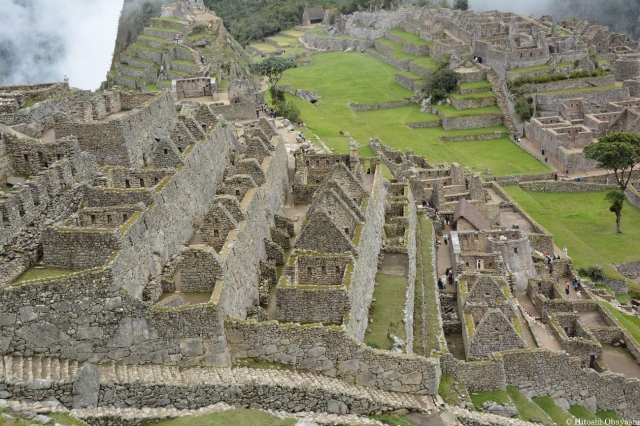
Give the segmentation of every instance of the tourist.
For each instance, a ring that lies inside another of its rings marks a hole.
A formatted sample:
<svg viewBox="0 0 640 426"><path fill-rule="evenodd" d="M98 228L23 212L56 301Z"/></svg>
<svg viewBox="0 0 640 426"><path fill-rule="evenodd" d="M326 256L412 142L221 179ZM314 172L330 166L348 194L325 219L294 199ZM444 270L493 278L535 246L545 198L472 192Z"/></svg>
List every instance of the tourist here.
<svg viewBox="0 0 640 426"><path fill-rule="evenodd" d="M607 177L609 176L605 177L605 184L607 184L608 186L609 182L609 177Z"/></svg>
<svg viewBox="0 0 640 426"><path fill-rule="evenodd" d="M543 146L541 149L542 156L546 155L545 154L545 149Z"/></svg>
<svg viewBox="0 0 640 426"><path fill-rule="evenodd" d="M556 173L558 172L554 173L554 180L557 181L558 181L558 173Z"/></svg>
<svg viewBox="0 0 640 426"><path fill-rule="evenodd" d="M260 110L258 109L256 109L256 114L257 118L261 118L260 117L259 113L260 115Z"/></svg>
<svg viewBox="0 0 640 426"><path fill-rule="evenodd" d="M448 276L448 280L450 285L453 285L453 272L454 271L450 270L447 276Z"/></svg>
<svg viewBox="0 0 640 426"><path fill-rule="evenodd" d="M425 199L422 199L422 207L425 208L427 207L427 203Z"/></svg>
<svg viewBox="0 0 640 426"><path fill-rule="evenodd" d="M545 162L548 163L548 157L545 157Z"/></svg>
<svg viewBox="0 0 640 426"><path fill-rule="evenodd" d="M580 300L581 298L581 292L578 290L576 294L577 300Z"/></svg>
<svg viewBox="0 0 640 426"><path fill-rule="evenodd" d="M567 179L569 176L569 172L568 168L566 169L565 170L565 175Z"/></svg>
<svg viewBox="0 0 640 426"><path fill-rule="evenodd" d="M445 245L449 244L448 243L448 236L446 233L443 238L444 240Z"/></svg>
<svg viewBox="0 0 640 426"><path fill-rule="evenodd" d="M569 282L567 280L566 284L565 293L568 297L570 292Z"/></svg>

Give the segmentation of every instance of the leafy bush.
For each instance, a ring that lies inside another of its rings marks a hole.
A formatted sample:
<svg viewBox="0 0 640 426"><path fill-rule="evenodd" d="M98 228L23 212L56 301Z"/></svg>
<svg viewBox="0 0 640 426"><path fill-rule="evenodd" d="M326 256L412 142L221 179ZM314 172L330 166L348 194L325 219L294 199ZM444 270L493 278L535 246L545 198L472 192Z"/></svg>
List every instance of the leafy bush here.
<svg viewBox="0 0 640 426"><path fill-rule="evenodd" d="M454 71L450 69L440 69L434 73L429 77L427 82L427 86L430 90L432 92L438 89L446 93L451 93L457 86L460 78L458 74Z"/></svg>
<svg viewBox="0 0 640 426"><path fill-rule="evenodd" d="M196 24L198 25L194 25L191 30L191 34L201 34L205 32L206 32L206 26L202 24Z"/></svg>
<svg viewBox="0 0 640 426"><path fill-rule="evenodd" d="M597 265L592 265L586 268L586 271L583 267L582 270L586 276L594 282L602 282L606 280L607 276L606 272L604 270L601 266L596 264ZM578 272L582 275L580 271Z"/></svg>
<svg viewBox="0 0 640 426"><path fill-rule="evenodd" d="M447 95L443 90L439 89L434 89L431 94L432 101L430 102L435 103L436 103L445 99L446 99Z"/></svg>
<svg viewBox="0 0 640 426"><path fill-rule="evenodd" d="M515 103L514 107L515 111L519 118L523 121L529 120L533 114L533 105L524 97L519 97Z"/></svg>

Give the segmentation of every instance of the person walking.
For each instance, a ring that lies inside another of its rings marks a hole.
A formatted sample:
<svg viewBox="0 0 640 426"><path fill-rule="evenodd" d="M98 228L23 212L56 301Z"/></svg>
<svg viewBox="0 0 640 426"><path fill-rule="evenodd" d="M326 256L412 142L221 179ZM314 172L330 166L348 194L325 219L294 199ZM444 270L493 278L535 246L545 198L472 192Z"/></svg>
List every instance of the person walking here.
<svg viewBox="0 0 640 426"><path fill-rule="evenodd" d="M566 284L565 293L568 297L570 292L569 282L567 280Z"/></svg>
<svg viewBox="0 0 640 426"><path fill-rule="evenodd" d="M541 149L542 156L546 155L545 154L545 149L543 146Z"/></svg>
<svg viewBox="0 0 640 426"><path fill-rule="evenodd" d="M444 242L446 246L448 243L448 236L446 233L444 236Z"/></svg>
<svg viewBox="0 0 640 426"><path fill-rule="evenodd" d="M581 292L578 290L576 293L577 300L580 300L581 298Z"/></svg>

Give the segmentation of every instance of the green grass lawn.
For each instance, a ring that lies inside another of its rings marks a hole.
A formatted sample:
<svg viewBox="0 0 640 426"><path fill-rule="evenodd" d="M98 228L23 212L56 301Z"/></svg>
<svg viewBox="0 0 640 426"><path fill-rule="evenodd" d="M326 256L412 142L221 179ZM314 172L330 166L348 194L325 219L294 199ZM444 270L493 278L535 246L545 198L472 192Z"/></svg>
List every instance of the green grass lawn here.
<svg viewBox="0 0 640 426"><path fill-rule="evenodd" d="M587 408L581 405L572 405L569 409L568 411L574 416L579 419L592 421L597 419L597 417L589 411L588 412Z"/></svg>
<svg viewBox="0 0 640 426"><path fill-rule="evenodd" d="M600 411L596 412L596 417L603 420L609 419L613 420L618 421L622 420L620 416L613 410L607 410L605 411Z"/></svg>
<svg viewBox="0 0 640 426"><path fill-rule="evenodd" d="M388 334L391 333L402 339L406 339L406 334L402 320L404 316L403 310L405 306L407 283L407 278L402 276L382 274L376 274L376 282L379 284L375 286L373 297L376 301L371 303L373 323L369 323L370 333L365 334L365 343L372 347L383 349L391 349L392 345L392 341Z"/></svg>
<svg viewBox="0 0 640 426"><path fill-rule="evenodd" d="M297 38L298 37L304 36L305 33L301 31L290 29L291 30L282 31L281 34L291 37Z"/></svg>
<svg viewBox="0 0 640 426"><path fill-rule="evenodd" d="M381 38L376 40L377 41L391 49L390 54L396 58L402 60L413 60L417 58L417 56L407 53L403 51L403 45L398 43L393 42L385 38Z"/></svg>
<svg viewBox="0 0 640 426"><path fill-rule="evenodd" d="M475 408L478 409L482 408L483 403L487 401L492 401L498 404L505 404L514 405L506 391L496 390L498 391L491 391L472 393L470 397Z"/></svg>
<svg viewBox="0 0 640 426"><path fill-rule="evenodd" d="M425 45L433 46L433 41L426 41L422 39L417 35L405 32L405 31L399 28L394 29L388 30L389 33L406 41L412 45L417 46L427 46Z"/></svg>
<svg viewBox="0 0 640 426"><path fill-rule="evenodd" d="M85 426L88 424L74 417L67 413L49 413L45 416L52 418L55 422L55 423L59 424L63 426Z"/></svg>
<svg viewBox="0 0 640 426"><path fill-rule="evenodd" d="M507 387L507 392L518 410L519 413L522 420L529 421L533 418L541 419L544 423L548 424L553 422L543 410L536 404L530 400L516 387Z"/></svg>
<svg viewBox="0 0 640 426"><path fill-rule="evenodd" d="M640 211L626 201L622 211L621 234L616 233L615 215L609 211L610 203L605 200L606 191L579 193L548 193L523 191L519 186L507 186L505 188L509 195L539 223L554 235L555 243L558 247L567 247L569 255L576 266L588 267L597 263L604 268L608 275L617 278L623 278L611 264L613 262L622 263L640 260Z"/></svg>
<svg viewBox="0 0 640 426"><path fill-rule="evenodd" d="M358 38L346 35L338 35L330 36L325 33L325 28L323 27L317 27L317 28L306 30L306 32L319 36L328 38L346 40L362 40Z"/></svg>
<svg viewBox="0 0 640 426"><path fill-rule="evenodd" d="M479 92L471 94L464 94L466 95L459 94L455 94L449 95L452 97L456 99L463 100L475 99L484 98L495 98L495 94L491 91L488 91L484 92Z"/></svg>
<svg viewBox="0 0 640 426"><path fill-rule="evenodd" d="M452 136L490 134L496 131L507 131L504 127L476 129L446 132L442 127L422 129L412 129L402 123L439 120L436 116L419 112L419 105L412 104L404 107L380 110L355 112L346 106L349 102L366 104L398 100L410 97L412 93L395 82L396 68L366 54L334 52L312 57L313 65L289 70L283 76L281 84L290 84L297 89L316 90L321 100L315 104L287 95L287 99L294 101L301 111L301 117L313 133L317 134L328 147L339 153L349 153L349 139L339 135L340 130L347 132L360 144L360 155L369 158L374 154L368 146L369 138L378 137L386 144L394 148L404 150L409 147L418 155L425 155L431 163L458 162L479 172L490 169L493 175L540 173L552 170L515 145L507 138L485 141L459 142L441 142L440 136Z"/></svg>
<svg viewBox="0 0 640 426"><path fill-rule="evenodd" d="M413 426L412 422L406 419L395 416L384 414L386 415L373 415L369 417L373 419L380 421L387 425L406 426Z"/></svg>
<svg viewBox="0 0 640 426"><path fill-rule="evenodd" d="M270 53L275 52L277 48L273 45L268 43L255 43L250 45L252 47L258 50L263 53Z"/></svg>
<svg viewBox="0 0 640 426"><path fill-rule="evenodd" d="M518 73L523 73L536 71L545 70L551 70L552 68L551 66L547 65L538 65L540 66L536 66L521 68L511 69L507 72Z"/></svg>
<svg viewBox="0 0 640 426"><path fill-rule="evenodd" d="M468 82L462 83L459 85L460 89L478 89L485 88L489 90L491 90L491 84L486 80L481 80L483 81L472 82Z"/></svg>
<svg viewBox="0 0 640 426"><path fill-rule="evenodd" d="M554 403L556 402L549 396L545 396L541 397L536 397L532 399L557 425L562 425L573 424L573 416Z"/></svg>
<svg viewBox="0 0 640 426"><path fill-rule="evenodd" d="M226 426L230 425L239 426L253 426L257 425L266 426L285 426L296 425L297 419L289 419L283 420L262 411L245 409L234 409L200 416L186 416L164 421L147 423L148 425L161 426Z"/></svg>
<svg viewBox="0 0 640 426"><path fill-rule="evenodd" d="M279 48L280 47L286 48L289 47L293 44L297 45L299 43L295 38L282 36L272 36L267 38L269 40L273 41L278 44Z"/></svg>
<svg viewBox="0 0 640 426"><path fill-rule="evenodd" d="M443 399L447 404L452 405L458 406L459 402L458 396L463 395L468 402L469 396L466 388L464 384L454 379L453 377L446 373L442 373L441 378L439 385L438 393ZM457 391L454 384L457 384Z"/></svg>

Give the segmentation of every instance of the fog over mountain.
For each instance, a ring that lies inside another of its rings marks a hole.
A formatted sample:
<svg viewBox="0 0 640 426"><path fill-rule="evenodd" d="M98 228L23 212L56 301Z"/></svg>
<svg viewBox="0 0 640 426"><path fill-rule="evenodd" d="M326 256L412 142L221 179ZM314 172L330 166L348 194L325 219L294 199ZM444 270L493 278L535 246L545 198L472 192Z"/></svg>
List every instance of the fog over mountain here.
<svg viewBox="0 0 640 426"><path fill-rule="evenodd" d="M122 0L0 0L0 10L3 18L0 27L0 85L25 84L59 81L67 74L73 87L95 90L104 79L111 64L111 57L115 42L119 15L122 8Z"/></svg>

